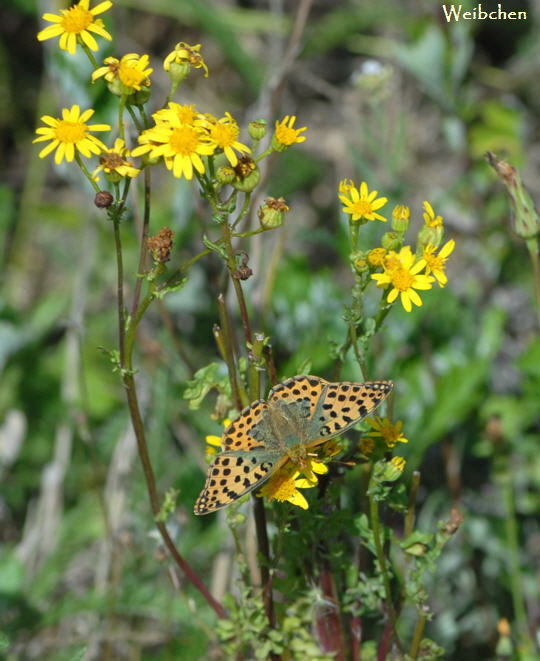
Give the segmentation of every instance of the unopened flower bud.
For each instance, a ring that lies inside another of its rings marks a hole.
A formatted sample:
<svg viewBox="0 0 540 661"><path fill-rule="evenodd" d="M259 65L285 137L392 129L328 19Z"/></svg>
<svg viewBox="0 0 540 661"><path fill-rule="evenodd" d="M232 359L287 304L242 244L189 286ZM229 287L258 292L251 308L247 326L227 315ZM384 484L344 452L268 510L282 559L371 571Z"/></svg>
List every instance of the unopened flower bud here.
<svg viewBox="0 0 540 661"><path fill-rule="evenodd" d="M399 233L404 234L407 230L409 225L410 215L410 210L408 206L402 205L397 205L394 209L392 213L392 229Z"/></svg>
<svg viewBox="0 0 540 661"><path fill-rule="evenodd" d="M397 232L386 232L383 236L381 240L382 247L387 250L399 250L401 247L403 242L403 238L401 234Z"/></svg>
<svg viewBox="0 0 540 661"><path fill-rule="evenodd" d="M434 226L424 225L419 232L417 240L417 251L421 252L427 245L431 245L438 249L443 239L444 229L442 225Z"/></svg>
<svg viewBox="0 0 540 661"><path fill-rule="evenodd" d="M523 185L520 174L513 166L499 159L492 153L488 152L486 156L489 163L495 170L505 185L511 199L512 209L512 227L515 233L522 239L532 239L540 233L540 219L536 210L533 202L528 192Z"/></svg>
<svg viewBox="0 0 540 661"><path fill-rule="evenodd" d="M367 260L367 254L362 251L356 251L350 254L350 261L353 268L357 273L365 272L369 270L369 264Z"/></svg>
<svg viewBox="0 0 540 661"><path fill-rule="evenodd" d="M151 95L150 87L142 87L141 89L136 91L126 98L126 103L130 105L143 106L149 99Z"/></svg>
<svg viewBox="0 0 540 661"><path fill-rule="evenodd" d="M248 133L253 140L260 140L266 136L267 130L267 122L263 119L251 121L248 125Z"/></svg>
<svg viewBox="0 0 540 661"><path fill-rule="evenodd" d="M110 192L106 191L99 191L95 196L94 203L96 207L101 208L107 208L111 206L114 200L113 196Z"/></svg>
<svg viewBox="0 0 540 661"><path fill-rule="evenodd" d="M289 211L289 209L283 197L277 198L268 197L258 211L258 216L261 226L265 228L275 228L281 226L283 222L285 213Z"/></svg>
<svg viewBox="0 0 540 661"><path fill-rule="evenodd" d="M236 174L233 168L224 166L217 169L216 176L217 181L221 184L230 184L235 180Z"/></svg>
<svg viewBox="0 0 540 661"><path fill-rule="evenodd" d="M258 184L260 179L260 172L254 160L247 156L243 156L238 162L234 169L236 174L236 177L232 184L235 189L244 192L252 192Z"/></svg>
<svg viewBox="0 0 540 661"><path fill-rule="evenodd" d="M377 462L374 467L374 476L377 481L382 482L393 482L400 478L403 472L406 462L404 458L395 456L390 461L382 460Z"/></svg>

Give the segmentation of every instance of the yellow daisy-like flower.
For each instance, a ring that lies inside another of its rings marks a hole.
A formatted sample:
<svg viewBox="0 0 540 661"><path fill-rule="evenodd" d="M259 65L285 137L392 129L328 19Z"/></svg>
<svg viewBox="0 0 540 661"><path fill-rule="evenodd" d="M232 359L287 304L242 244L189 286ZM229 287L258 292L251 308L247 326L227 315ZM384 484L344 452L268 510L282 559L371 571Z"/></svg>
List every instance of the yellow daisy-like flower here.
<svg viewBox="0 0 540 661"><path fill-rule="evenodd" d="M351 214L351 221L357 221L363 219L366 221L371 220L380 220L386 222L386 218L375 212L385 205L388 200L385 196L377 199L378 190L369 192L368 186L366 182L361 182L359 191L355 186L350 186L347 194L340 194L339 199L344 203L343 211L348 214Z"/></svg>
<svg viewBox="0 0 540 661"><path fill-rule="evenodd" d="M375 448L375 442L373 438L368 436L362 438L359 443L359 447L360 451L364 456L368 456L372 454Z"/></svg>
<svg viewBox="0 0 540 661"><path fill-rule="evenodd" d="M72 54L76 52L76 44L81 42L94 51L98 51L98 44L91 33L94 33L110 41L113 37L105 30L102 20L94 18L109 9L112 5L111 0L105 0L92 9L89 8L90 0L80 0L79 3L67 9L62 9L60 15L49 13L42 14L43 19L54 24L41 30L36 38L41 41L60 36L59 44L60 48Z"/></svg>
<svg viewBox="0 0 540 661"><path fill-rule="evenodd" d="M275 149L280 150L291 146L296 143L301 143L307 140L305 136L299 135L303 132L307 130L307 126L295 130L294 126L297 116L286 116L280 121L276 121L275 126L275 130L273 138L273 145Z"/></svg>
<svg viewBox="0 0 540 661"><path fill-rule="evenodd" d="M443 220L440 215L436 216L432 206L428 201L424 201L423 204L425 211L423 214L425 224L429 227L439 227L443 225Z"/></svg>
<svg viewBox="0 0 540 661"><path fill-rule="evenodd" d="M201 156L214 154L215 146L209 143L204 130L200 127L183 124L178 117L170 114L167 122L160 122L153 127L143 132L139 138L140 146L131 151L133 156L137 156L147 153L150 158L156 158L163 157L166 167L173 172L174 176L178 178L185 177L188 181L192 179L194 169L201 174L206 171Z"/></svg>
<svg viewBox="0 0 540 661"><path fill-rule="evenodd" d="M158 111L153 114L153 118L157 124L162 123L175 123L180 122L180 124L194 126L197 122L197 120L201 121L201 115L197 110L195 105L190 105L186 104L182 105L174 102L169 102L168 107Z"/></svg>
<svg viewBox="0 0 540 661"><path fill-rule="evenodd" d="M430 244L423 249L423 258L426 262L426 274L432 274L437 280L441 288L444 287L447 282L447 278L445 272L447 258L451 254L455 247L455 240L452 239L445 244L440 250L438 254L435 253L436 247Z"/></svg>
<svg viewBox="0 0 540 661"><path fill-rule="evenodd" d="M238 164L238 159L235 150L242 154L251 153L251 149L237 140L240 133L239 126L230 113L226 112L224 117L218 120L209 121L206 127L208 131L209 141L219 150L223 151L231 166L234 167Z"/></svg>
<svg viewBox="0 0 540 661"><path fill-rule="evenodd" d="M95 70L92 75L92 82L103 76L107 82L111 84L118 82L123 86L119 89L119 93L130 94L143 88L150 86L150 81L149 77L153 70L152 68L148 68L149 60L149 55L144 55L140 56L135 53L130 53L125 55L119 60L113 57L109 57L104 60L104 66Z"/></svg>
<svg viewBox="0 0 540 661"><path fill-rule="evenodd" d="M317 481L311 481L305 478L299 478L300 472L296 471L291 474L287 469L283 469L277 471L272 477L259 491L257 495L260 497L266 497L269 501L274 500L281 502L286 501L307 511L309 504L305 497L299 490L309 488L316 486Z"/></svg>
<svg viewBox="0 0 540 661"><path fill-rule="evenodd" d="M108 149L100 155L99 159L100 165L94 171L92 175L95 178L98 173L102 171L108 176L107 178L117 181L123 177L136 177L141 171L134 167L133 163L127 160L130 154L129 150L125 146L124 140L117 138L113 147Z"/></svg>
<svg viewBox="0 0 540 661"><path fill-rule="evenodd" d="M184 42L178 42L173 51L166 56L163 64L165 71L170 72L175 65L188 65L186 76L190 68L201 68L205 71L204 76L208 78L208 69L200 53L201 45L199 44L192 46Z"/></svg>
<svg viewBox="0 0 540 661"><path fill-rule="evenodd" d="M368 251L367 259L370 265L378 267L383 266L385 262L385 258L387 254L387 250L383 248L376 248Z"/></svg>
<svg viewBox="0 0 540 661"><path fill-rule="evenodd" d="M81 114L79 105L73 105L71 109L63 108L62 113L62 119L55 118L46 115L40 118L47 126L36 129L38 136L33 142L51 141L39 154L39 158L43 158L56 149L55 158L55 163L60 164L65 157L67 162L72 162L77 151L87 158L107 150L106 144L88 132L93 131L107 131L111 129L110 125L102 124L89 125L85 123L94 113L94 109L88 109Z"/></svg>
<svg viewBox="0 0 540 661"><path fill-rule="evenodd" d="M212 435L207 435L205 439L207 445L206 450L206 458L209 462L215 454L217 454L222 447L222 436ZM231 420L229 418L225 418L222 423L224 428L227 428L231 424Z"/></svg>
<svg viewBox="0 0 540 661"><path fill-rule="evenodd" d="M388 418L382 418L379 416L374 416L374 417L366 419L367 423L371 426L372 430L370 433L370 437L375 438L382 438L385 442L388 448L393 448L398 442L407 443L408 439L404 437L402 432L403 422L398 420L394 425Z"/></svg>
<svg viewBox="0 0 540 661"><path fill-rule="evenodd" d="M375 280L380 287L391 285L392 287L387 297L389 303L394 302L399 295L404 309L409 313L412 309L412 304L422 306L422 301L416 290L426 290L431 289L434 278L428 275L419 275L419 273L426 265L425 259L420 259L415 264L415 257L409 246L404 246L399 253L390 253L390 259L385 260L385 272L378 274L372 274L371 278Z"/></svg>

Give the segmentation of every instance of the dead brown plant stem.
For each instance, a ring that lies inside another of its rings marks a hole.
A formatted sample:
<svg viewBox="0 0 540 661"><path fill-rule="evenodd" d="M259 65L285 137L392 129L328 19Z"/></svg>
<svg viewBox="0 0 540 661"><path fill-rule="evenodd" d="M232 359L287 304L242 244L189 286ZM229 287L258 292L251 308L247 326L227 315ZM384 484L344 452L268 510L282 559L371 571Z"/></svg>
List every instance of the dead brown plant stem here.
<svg viewBox="0 0 540 661"><path fill-rule="evenodd" d="M125 388L130 415L137 443L138 452L141 462L149 496L152 511L155 519L160 511L160 500L157 490L155 477L148 451L143 423L137 396L132 364L132 352L133 342L129 343L129 352L126 352L126 332L123 285L123 267L122 248L119 227L120 222L118 214L113 220L117 267L117 300L119 327L119 359L123 383ZM156 525L167 548L178 566L188 579L199 591L220 618L226 618L226 612L222 605L215 600L199 577L179 553L163 522L155 520ZM135 316L131 320L132 324L136 323Z"/></svg>

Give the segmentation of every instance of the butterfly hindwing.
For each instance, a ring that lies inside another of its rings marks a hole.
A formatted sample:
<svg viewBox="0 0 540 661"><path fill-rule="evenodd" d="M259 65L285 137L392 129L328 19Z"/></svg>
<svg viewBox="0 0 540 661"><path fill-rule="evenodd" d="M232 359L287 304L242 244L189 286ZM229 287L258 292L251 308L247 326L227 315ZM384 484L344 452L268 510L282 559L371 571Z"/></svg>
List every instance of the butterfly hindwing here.
<svg viewBox="0 0 540 661"><path fill-rule="evenodd" d="M385 399L392 389L393 385L391 381L372 381L363 383L345 382L325 384L324 392L318 402L311 422L310 437L314 442L318 439L329 439L343 432L373 412L378 405Z"/></svg>
<svg viewBox="0 0 540 661"><path fill-rule="evenodd" d="M268 401L270 403L281 401L289 403L294 403L302 401L309 405L310 417L313 413L325 386L329 383L319 377L308 375L299 375L291 378L273 387L269 394Z"/></svg>
<svg viewBox="0 0 540 661"><path fill-rule="evenodd" d="M209 468L205 485L194 506L194 513L198 515L204 515L225 507L260 485L272 474L279 464L280 457L275 453L270 453L263 450L254 450L249 452L222 452L215 457Z"/></svg>

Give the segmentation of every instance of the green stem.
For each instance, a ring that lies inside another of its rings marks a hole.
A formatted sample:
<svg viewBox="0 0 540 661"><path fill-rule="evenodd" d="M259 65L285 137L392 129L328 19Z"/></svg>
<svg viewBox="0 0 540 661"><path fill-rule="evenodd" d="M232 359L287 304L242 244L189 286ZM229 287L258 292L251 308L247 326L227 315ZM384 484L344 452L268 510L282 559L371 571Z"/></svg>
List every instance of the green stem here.
<svg viewBox="0 0 540 661"><path fill-rule="evenodd" d="M125 129L123 117L126 104L126 95L121 95L118 112L119 118L118 116L118 121L119 137L123 140L125 145Z"/></svg>
<svg viewBox="0 0 540 661"><path fill-rule="evenodd" d="M227 366L231 387L233 402L236 408L240 411L247 405L247 398L241 394L239 384L235 356L235 343L227 310L223 294L218 294L218 308L221 326L219 329L215 329L214 333L219 332L219 336L215 337L220 348Z"/></svg>
<svg viewBox="0 0 540 661"><path fill-rule="evenodd" d="M381 537L381 529L378 504L374 492L373 476L370 481L370 487L368 491L371 524L374 540L377 558L383 580L387 610L396 642L401 651L402 647L398 636L396 624L396 617L392 599L392 595L388 570Z"/></svg>
<svg viewBox="0 0 540 661"><path fill-rule="evenodd" d="M533 270L533 276L535 295L535 299L536 311L539 324L540 324L540 267L539 244L537 239L533 238L526 241L530 257Z"/></svg>
<svg viewBox="0 0 540 661"><path fill-rule="evenodd" d="M231 228L227 221L223 225L223 238L225 247L227 254L227 264L236 295L239 307L242 324L247 344L252 345L252 334L247 307L242 288L239 278L234 277L237 267L231 239Z"/></svg>
<svg viewBox="0 0 540 661"><path fill-rule="evenodd" d="M144 172L144 207L143 224L141 229L140 242L140 249L136 284L135 285L135 290L131 308L131 316L135 317L139 303L142 286L142 275L144 271L147 257L147 246L148 230L150 221L151 201L151 172L148 167Z"/></svg>
<svg viewBox="0 0 540 661"><path fill-rule="evenodd" d="M417 495L420 483L420 478L421 476L419 471L413 471L411 486L409 492L407 512L405 517L404 530L404 537L406 538L412 534L414 528L415 516L415 510Z"/></svg>
<svg viewBox="0 0 540 661"><path fill-rule="evenodd" d="M84 51L89 59L91 63L94 68L95 69L99 67L99 65L91 50L90 49L79 37L77 41Z"/></svg>
<svg viewBox="0 0 540 661"><path fill-rule="evenodd" d="M135 126L139 132L140 133L144 130L144 126L140 123L139 119L136 115L131 104L127 103L125 106L129 113Z"/></svg>
<svg viewBox="0 0 540 661"><path fill-rule="evenodd" d="M231 226L234 229L245 216L248 211L252 193L247 193L245 196L244 202L238 216Z"/></svg>
<svg viewBox="0 0 540 661"><path fill-rule="evenodd" d="M505 477L502 487L502 491L506 512L505 522L507 545L509 552L509 559L510 569L508 573L514 613L517 624L517 632L519 644L523 651L534 649L534 644L530 638L525 607L525 600L523 590L523 579L520 563L520 552L518 526L516 518L512 479Z"/></svg>
<svg viewBox="0 0 540 661"><path fill-rule="evenodd" d="M85 165L77 151L75 151L75 159L80 168L96 192L100 192L101 189L88 170Z"/></svg>
<svg viewBox="0 0 540 661"><path fill-rule="evenodd" d="M413 637L411 644L409 655L412 659L416 659L418 655L425 628L426 620L427 620L426 615L419 615L417 620Z"/></svg>
<svg viewBox="0 0 540 661"><path fill-rule="evenodd" d="M148 295L137 311L137 316L131 320L129 331L126 338L126 325L124 303L123 278L123 262L120 232L120 213L117 212L112 218L113 224L117 266L117 301L120 363L122 378L126 393L130 415L137 442L138 452L142 466L156 527L160 533L164 543L177 565L187 578L202 595L220 618L226 618L227 614L222 605L214 599L200 578L180 554L168 532L166 525L157 519L161 509L155 477L150 458L133 374L132 354L136 327L142 316L153 298L152 294Z"/></svg>

